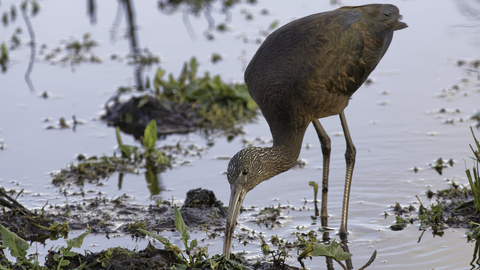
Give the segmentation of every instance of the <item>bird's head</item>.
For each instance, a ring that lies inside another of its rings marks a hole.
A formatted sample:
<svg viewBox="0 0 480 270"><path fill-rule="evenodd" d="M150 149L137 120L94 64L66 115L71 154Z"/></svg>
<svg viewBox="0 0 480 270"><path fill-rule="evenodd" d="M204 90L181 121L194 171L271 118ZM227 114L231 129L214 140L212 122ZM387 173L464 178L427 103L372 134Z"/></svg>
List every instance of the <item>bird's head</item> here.
<svg viewBox="0 0 480 270"><path fill-rule="evenodd" d="M245 193L251 190L262 181L267 180L270 176L265 175L264 164L265 153L268 148L254 147L250 147L242 150L233 156L229 163L227 171L227 177L232 189L234 185L241 186L245 191Z"/></svg>
<svg viewBox="0 0 480 270"><path fill-rule="evenodd" d="M408 27L406 23L399 21L403 18L401 14L400 16L399 10L395 5L385 4L374 4L370 5L361 6L365 9L365 14L370 18L374 19L375 21L379 21L389 28L395 30L400 30Z"/></svg>
<svg viewBox="0 0 480 270"><path fill-rule="evenodd" d="M266 165L265 155L268 151L269 148L250 147L239 151L230 161L228 167L227 176L231 189L231 193L225 231L224 248L224 254L229 258L234 229L244 199L247 193L257 185L263 181L268 179L274 175L270 176L264 166Z"/></svg>

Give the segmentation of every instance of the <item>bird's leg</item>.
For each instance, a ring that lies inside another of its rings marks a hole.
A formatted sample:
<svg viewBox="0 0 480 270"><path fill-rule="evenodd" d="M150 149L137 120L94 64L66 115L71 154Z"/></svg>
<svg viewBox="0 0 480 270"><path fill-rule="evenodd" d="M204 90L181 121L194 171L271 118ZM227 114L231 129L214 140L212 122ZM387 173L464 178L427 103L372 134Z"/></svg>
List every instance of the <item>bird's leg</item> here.
<svg viewBox="0 0 480 270"><path fill-rule="evenodd" d="M347 221L349 201L350 191L353 172L355 160L356 152L354 145L349 132L345 116L343 110L339 115L345 138L346 142L346 150L345 154L346 166L346 171L345 182L344 195L342 213L341 223L340 230L339 234L344 236L349 233L347 233Z"/></svg>
<svg viewBox="0 0 480 270"><path fill-rule="evenodd" d="M345 253L350 253L348 245L348 242L345 235L341 241L340 245ZM345 261L347 269L354 269L351 257L345 260Z"/></svg>
<svg viewBox="0 0 480 270"><path fill-rule="evenodd" d="M330 157L331 149L331 141L329 137L320 123L318 119L314 119L316 120L312 121L313 124L318 136L321 143L323 158L323 170L322 189L322 193L321 216L321 221L322 227L327 227L328 218L327 209L328 182L329 168Z"/></svg>

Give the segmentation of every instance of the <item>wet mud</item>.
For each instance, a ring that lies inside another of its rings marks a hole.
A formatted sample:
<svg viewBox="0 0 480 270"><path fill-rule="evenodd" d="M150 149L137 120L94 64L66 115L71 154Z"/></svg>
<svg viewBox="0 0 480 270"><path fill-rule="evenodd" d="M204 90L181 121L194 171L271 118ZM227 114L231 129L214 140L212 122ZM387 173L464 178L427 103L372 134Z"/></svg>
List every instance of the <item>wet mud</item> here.
<svg viewBox="0 0 480 270"><path fill-rule="evenodd" d="M130 233L135 236L141 236L135 229L140 228L150 231L158 232L166 230L171 230L175 229L175 221L173 205L170 201L164 201L157 205L144 206L146 205L129 204L131 198L125 195L111 200L104 198L96 198L87 203L48 208L46 216L57 222L67 222L72 230L83 230L89 227L93 233L103 233L107 234L118 233ZM221 230L226 216L223 203L217 200L213 192L199 188L188 192L184 205L180 208L180 212L187 226L192 230L196 230L201 229L200 225Z"/></svg>
<svg viewBox="0 0 480 270"><path fill-rule="evenodd" d="M12 208L0 215L0 223L7 228L25 240L44 243L48 238L53 240L63 237L68 238L68 230L88 230L95 234L105 234L108 239L111 234L129 234L133 237L145 237L136 229L142 229L157 233L175 230L176 226L175 221L174 208L171 202L165 201L157 205L146 206L128 203L132 199L125 195L112 199L98 197L82 204L59 206L49 206L33 212L24 208L2 190L0 193L3 198L0 202L5 208ZM208 261L206 260L196 268L185 267L172 249L156 249L150 242L144 250L136 251L120 247L106 249L100 252L87 252L83 254L77 253L69 259L69 264L61 267L64 269L75 269L84 265L82 269L213 269L211 263L214 261L225 264L224 255L215 255ZM199 188L188 191L180 212L189 230L205 230L210 237L217 237L223 232L226 214L223 203L217 199L212 191ZM236 266L219 269L298 269L284 264L280 261L275 261L271 263L261 262L252 263L247 261L242 257L234 257L233 261L246 268L240 268ZM52 248L46 257L44 269L56 269L61 251ZM0 253L0 264L15 269L20 269ZM171 268L176 266L181 268Z"/></svg>
<svg viewBox="0 0 480 270"><path fill-rule="evenodd" d="M155 119L157 124L157 134L164 135L176 133L186 133L191 132L201 127L201 118L190 103L184 102L180 104L170 101L165 100L161 101L150 96L146 95L141 97L133 97L126 102L120 102L116 99L112 106L106 106L106 114L102 117L109 125L120 127L123 132L134 135L136 139L140 138L143 134L146 127L150 120Z"/></svg>

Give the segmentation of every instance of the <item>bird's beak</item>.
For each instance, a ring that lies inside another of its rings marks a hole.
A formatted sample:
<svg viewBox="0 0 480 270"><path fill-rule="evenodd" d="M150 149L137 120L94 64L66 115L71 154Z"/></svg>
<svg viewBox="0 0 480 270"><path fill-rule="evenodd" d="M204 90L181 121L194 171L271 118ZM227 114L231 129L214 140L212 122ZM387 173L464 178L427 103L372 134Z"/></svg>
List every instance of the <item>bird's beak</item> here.
<svg viewBox="0 0 480 270"><path fill-rule="evenodd" d="M230 259L230 252L232 243L233 235L237 220L243 201L247 192L246 188L241 184L241 181L237 181L240 179L236 179L235 183L231 184L231 193L228 211L226 222L225 229L224 243L223 252L226 256L227 259Z"/></svg>
<svg viewBox="0 0 480 270"><path fill-rule="evenodd" d="M395 25L394 27L394 31L400 30L408 27L409 26L405 23L400 21L403 17L402 15L399 15L398 20Z"/></svg>

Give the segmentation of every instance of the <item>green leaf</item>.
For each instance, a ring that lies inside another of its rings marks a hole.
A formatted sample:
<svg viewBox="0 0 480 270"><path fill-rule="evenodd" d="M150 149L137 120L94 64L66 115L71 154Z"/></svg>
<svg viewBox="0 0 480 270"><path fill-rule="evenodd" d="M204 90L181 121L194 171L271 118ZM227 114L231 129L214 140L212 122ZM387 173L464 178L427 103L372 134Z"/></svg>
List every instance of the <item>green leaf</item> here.
<svg viewBox="0 0 480 270"><path fill-rule="evenodd" d="M142 229L138 229L136 230L144 234L152 237L158 240L168 248L168 247L172 246L168 239L162 236L154 234L148 231Z"/></svg>
<svg viewBox="0 0 480 270"><path fill-rule="evenodd" d="M0 224L0 232L2 236L3 244L3 246L8 247L12 256L17 258L18 259L25 260L25 257L29 248L29 244L24 240L16 235L15 233L11 232L6 228Z"/></svg>
<svg viewBox="0 0 480 270"><path fill-rule="evenodd" d="M279 23L279 21L277 20L275 20L270 24L269 29L273 30L273 29L277 28L277 27Z"/></svg>
<svg viewBox="0 0 480 270"><path fill-rule="evenodd" d="M165 71L159 67L158 68L156 74L154 78L154 88L157 90L161 89L160 88L161 85L162 87L165 83L162 78L165 73Z"/></svg>
<svg viewBox="0 0 480 270"><path fill-rule="evenodd" d="M1 46L1 54L3 58L5 56L9 54L8 53L7 47L5 43L2 43Z"/></svg>
<svg viewBox="0 0 480 270"><path fill-rule="evenodd" d="M408 221L407 221L401 217L400 216L396 216L396 222L397 224L401 224L408 223Z"/></svg>
<svg viewBox="0 0 480 270"><path fill-rule="evenodd" d="M157 149L154 149L155 156L157 157L155 161L158 165L170 166L171 165L170 161L171 161L169 157L165 156L164 152L161 151Z"/></svg>
<svg viewBox="0 0 480 270"><path fill-rule="evenodd" d="M254 100L250 100L248 101L246 106L249 111L255 111L258 107Z"/></svg>
<svg viewBox="0 0 480 270"><path fill-rule="evenodd" d="M31 2L32 6L32 14L34 17L37 13L38 14L40 8L38 3L37 1L33 1Z"/></svg>
<svg viewBox="0 0 480 270"><path fill-rule="evenodd" d="M225 261L229 263L238 269L243 270L251 270L251 269L234 261L225 259Z"/></svg>
<svg viewBox="0 0 480 270"><path fill-rule="evenodd" d="M66 260L64 260L59 264L62 266L66 266L70 264L70 261L65 259Z"/></svg>
<svg viewBox="0 0 480 270"><path fill-rule="evenodd" d="M310 187L311 185L314 189L315 199L315 201L318 193L318 183L314 182L315 181L310 181L309 184Z"/></svg>
<svg viewBox="0 0 480 270"><path fill-rule="evenodd" d="M116 130L116 136L118 145L122 152L125 157L130 157L131 153L131 150L129 146L123 144L120 134L120 129L117 125Z"/></svg>
<svg viewBox="0 0 480 270"><path fill-rule="evenodd" d="M190 81L194 81L196 77L196 72L198 68L198 63L196 58L194 57L192 57L190 61L190 72L189 77Z"/></svg>
<svg viewBox="0 0 480 270"><path fill-rule="evenodd" d="M190 244L190 248L194 248L197 247L198 241L197 243L197 239L193 239L195 240L192 240Z"/></svg>
<svg viewBox="0 0 480 270"><path fill-rule="evenodd" d="M134 118L132 114L132 113L129 112L125 114L125 123L130 125L131 124L134 122Z"/></svg>
<svg viewBox="0 0 480 270"><path fill-rule="evenodd" d="M188 71L187 63L185 62L183 66L182 70L178 79L178 83L181 85L185 85L185 82L187 77Z"/></svg>
<svg viewBox="0 0 480 270"><path fill-rule="evenodd" d="M177 231L182 235L182 241L183 241L186 248L189 246L187 246L187 242L190 238L190 235L189 235L187 226L186 226L182 217L176 205L174 205L175 223Z"/></svg>
<svg viewBox="0 0 480 270"><path fill-rule="evenodd" d="M79 235L79 236L72 239L65 240L69 248L70 247L81 248L83 241L86 236L90 231L91 230L88 230Z"/></svg>
<svg viewBox="0 0 480 270"><path fill-rule="evenodd" d="M88 262L84 262L84 263L77 267L78 268L72 269L75 270L80 270L84 269L87 263Z"/></svg>
<svg viewBox="0 0 480 270"><path fill-rule="evenodd" d="M148 149L154 149L156 140L157 140L157 129L156 120L152 119L147 126L144 132L144 134L143 145Z"/></svg>
<svg viewBox="0 0 480 270"><path fill-rule="evenodd" d="M150 88L150 79L148 75L147 75L145 80L146 84L145 88L148 89Z"/></svg>
<svg viewBox="0 0 480 270"><path fill-rule="evenodd" d="M318 243L314 243L314 249L311 253L311 256L323 256L330 257L338 261L340 261L348 259L353 255L351 254L343 251L343 250L338 242L334 241L333 241L328 245L326 245Z"/></svg>
<svg viewBox="0 0 480 270"><path fill-rule="evenodd" d="M72 257L76 255L77 253L73 251L68 251L63 254L63 255L67 257Z"/></svg>
<svg viewBox="0 0 480 270"><path fill-rule="evenodd" d="M142 107L146 104L147 104L149 100L149 96L147 95L145 95L141 97L139 102L137 106L137 108L141 108Z"/></svg>

